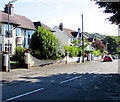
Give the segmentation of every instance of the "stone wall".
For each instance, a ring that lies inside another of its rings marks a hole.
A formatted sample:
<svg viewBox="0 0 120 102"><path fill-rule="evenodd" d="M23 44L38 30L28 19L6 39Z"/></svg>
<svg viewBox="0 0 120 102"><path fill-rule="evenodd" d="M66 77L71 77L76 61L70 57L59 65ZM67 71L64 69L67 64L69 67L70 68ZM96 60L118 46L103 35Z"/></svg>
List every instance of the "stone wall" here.
<svg viewBox="0 0 120 102"><path fill-rule="evenodd" d="M28 67L35 66L39 66L51 64L65 62L66 61L65 58L64 58L60 60L41 60L37 59L31 55L29 54L31 53L25 53L25 57L26 55L25 59L25 63L27 66Z"/></svg>
<svg viewBox="0 0 120 102"><path fill-rule="evenodd" d="M66 62L64 63L69 63L82 62L82 57L72 57L72 58L67 56L67 57L64 58L59 60L41 60L37 59L31 55L29 54L31 53L25 53L26 58L25 56L25 62L27 66L26 67L28 68L34 66L41 66L51 64L59 63ZM85 63L86 61L99 60L102 58L100 57L96 57L92 56L94 57L88 57L90 58L85 57L84 59Z"/></svg>

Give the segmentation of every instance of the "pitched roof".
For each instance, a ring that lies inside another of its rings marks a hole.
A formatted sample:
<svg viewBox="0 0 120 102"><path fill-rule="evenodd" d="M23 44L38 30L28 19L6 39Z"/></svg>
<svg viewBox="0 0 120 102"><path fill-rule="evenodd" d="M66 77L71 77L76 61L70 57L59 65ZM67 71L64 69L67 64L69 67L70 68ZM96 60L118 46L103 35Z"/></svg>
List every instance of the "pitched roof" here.
<svg viewBox="0 0 120 102"><path fill-rule="evenodd" d="M35 27L37 30L38 26L42 26L47 29L50 30L51 30L51 28L44 24L39 21L38 22L34 22Z"/></svg>
<svg viewBox="0 0 120 102"><path fill-rule="evenodd" d="M75 37L72 35L75 31L65 28L63 28L64 33L68 36L71 37Z"/></svg>
<svg viewBox="0 0 120 102"><path fill-rule="evenodd" d="M24 16L19 15L15 14L11 15L10 16L10 24L17 25L18 27L28 29L34 30L37 28L34 27L34 23L29 19ZM9 22L8 21L8 14L4 12L0 12L0 17L1 15L0 22L5 23Z"/></svg>

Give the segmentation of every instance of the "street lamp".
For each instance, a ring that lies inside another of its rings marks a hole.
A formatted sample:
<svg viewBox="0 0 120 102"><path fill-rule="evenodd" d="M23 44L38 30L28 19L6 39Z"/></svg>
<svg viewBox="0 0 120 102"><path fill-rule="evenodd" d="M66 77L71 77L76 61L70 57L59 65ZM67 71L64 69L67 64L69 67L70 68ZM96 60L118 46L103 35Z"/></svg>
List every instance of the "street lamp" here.
<svg viewBox="0 0 120 102"><path fill-rule="evenodd" d="M14 0L10 1L7 5L8 5L8 71L10 71L10 58L9 60L10 49L9 46L10 48L10 43L9 39L10 35L9 27L10 23L10 4L16 2L18 0Z"/></svg>
<svg viewBox="0 0 120 102"><path fill-rule="evenodd" d="M81 15L82 17L82 30L81 34L82 38L82 61L84 64L84 41L83 28L83 14Z"/></svg>

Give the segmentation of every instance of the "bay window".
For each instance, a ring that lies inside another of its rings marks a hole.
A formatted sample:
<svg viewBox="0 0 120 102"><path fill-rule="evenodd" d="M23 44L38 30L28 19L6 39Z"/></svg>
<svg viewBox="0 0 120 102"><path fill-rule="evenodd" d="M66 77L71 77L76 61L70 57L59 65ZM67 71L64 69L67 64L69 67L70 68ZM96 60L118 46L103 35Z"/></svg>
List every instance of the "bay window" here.
<svg viewBox="0 0 120 102"><path fill-rule="evenodd" d="M12 37L12 25L9 25L9 33L8 30L8 25L4 25L5 33L5 37Z"/></svg>

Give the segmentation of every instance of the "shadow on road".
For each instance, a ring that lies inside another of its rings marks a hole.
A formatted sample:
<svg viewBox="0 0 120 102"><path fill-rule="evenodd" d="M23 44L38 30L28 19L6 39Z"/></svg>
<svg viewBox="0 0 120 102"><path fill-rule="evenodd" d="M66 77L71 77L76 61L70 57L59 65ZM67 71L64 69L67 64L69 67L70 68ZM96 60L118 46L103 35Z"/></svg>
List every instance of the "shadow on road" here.
<svg viewBox="0 0 120 102"><path fill-rule="evenodd" d="M41 77L35 77L31 76L21 77L20 78L24 80L15 80L11 82L6 82L8 81L4 80L2 82L3 87L6 86L8 86L13 88L12 92L14 93L14 87L15 85L15 89L18 84L20 87L20 84L22 88L29 87L31 87L31 91L33 86L38 84L41 85L46 84L60 87L75 88L79 90L85 91L85 93L84 97L89 96L88 94L91 94L88 92L92 92L91 95L93 98L97 93L101 92L106 94L107 95L103 97L106 99L109 99L110 101L110 97L108 98L109 95L112 96L113 101L115 96L116 97L120 99L120 75L118 74L103 74L87 73L82 73L84 74L79 73L75 73L67 74L69 73L65 73L63 74L59 74L47 76ZM3 89L3 97L6 94L8 94L8 92L6 92L4 88ZM20 91L20 88L17 89Z"/></svg>

